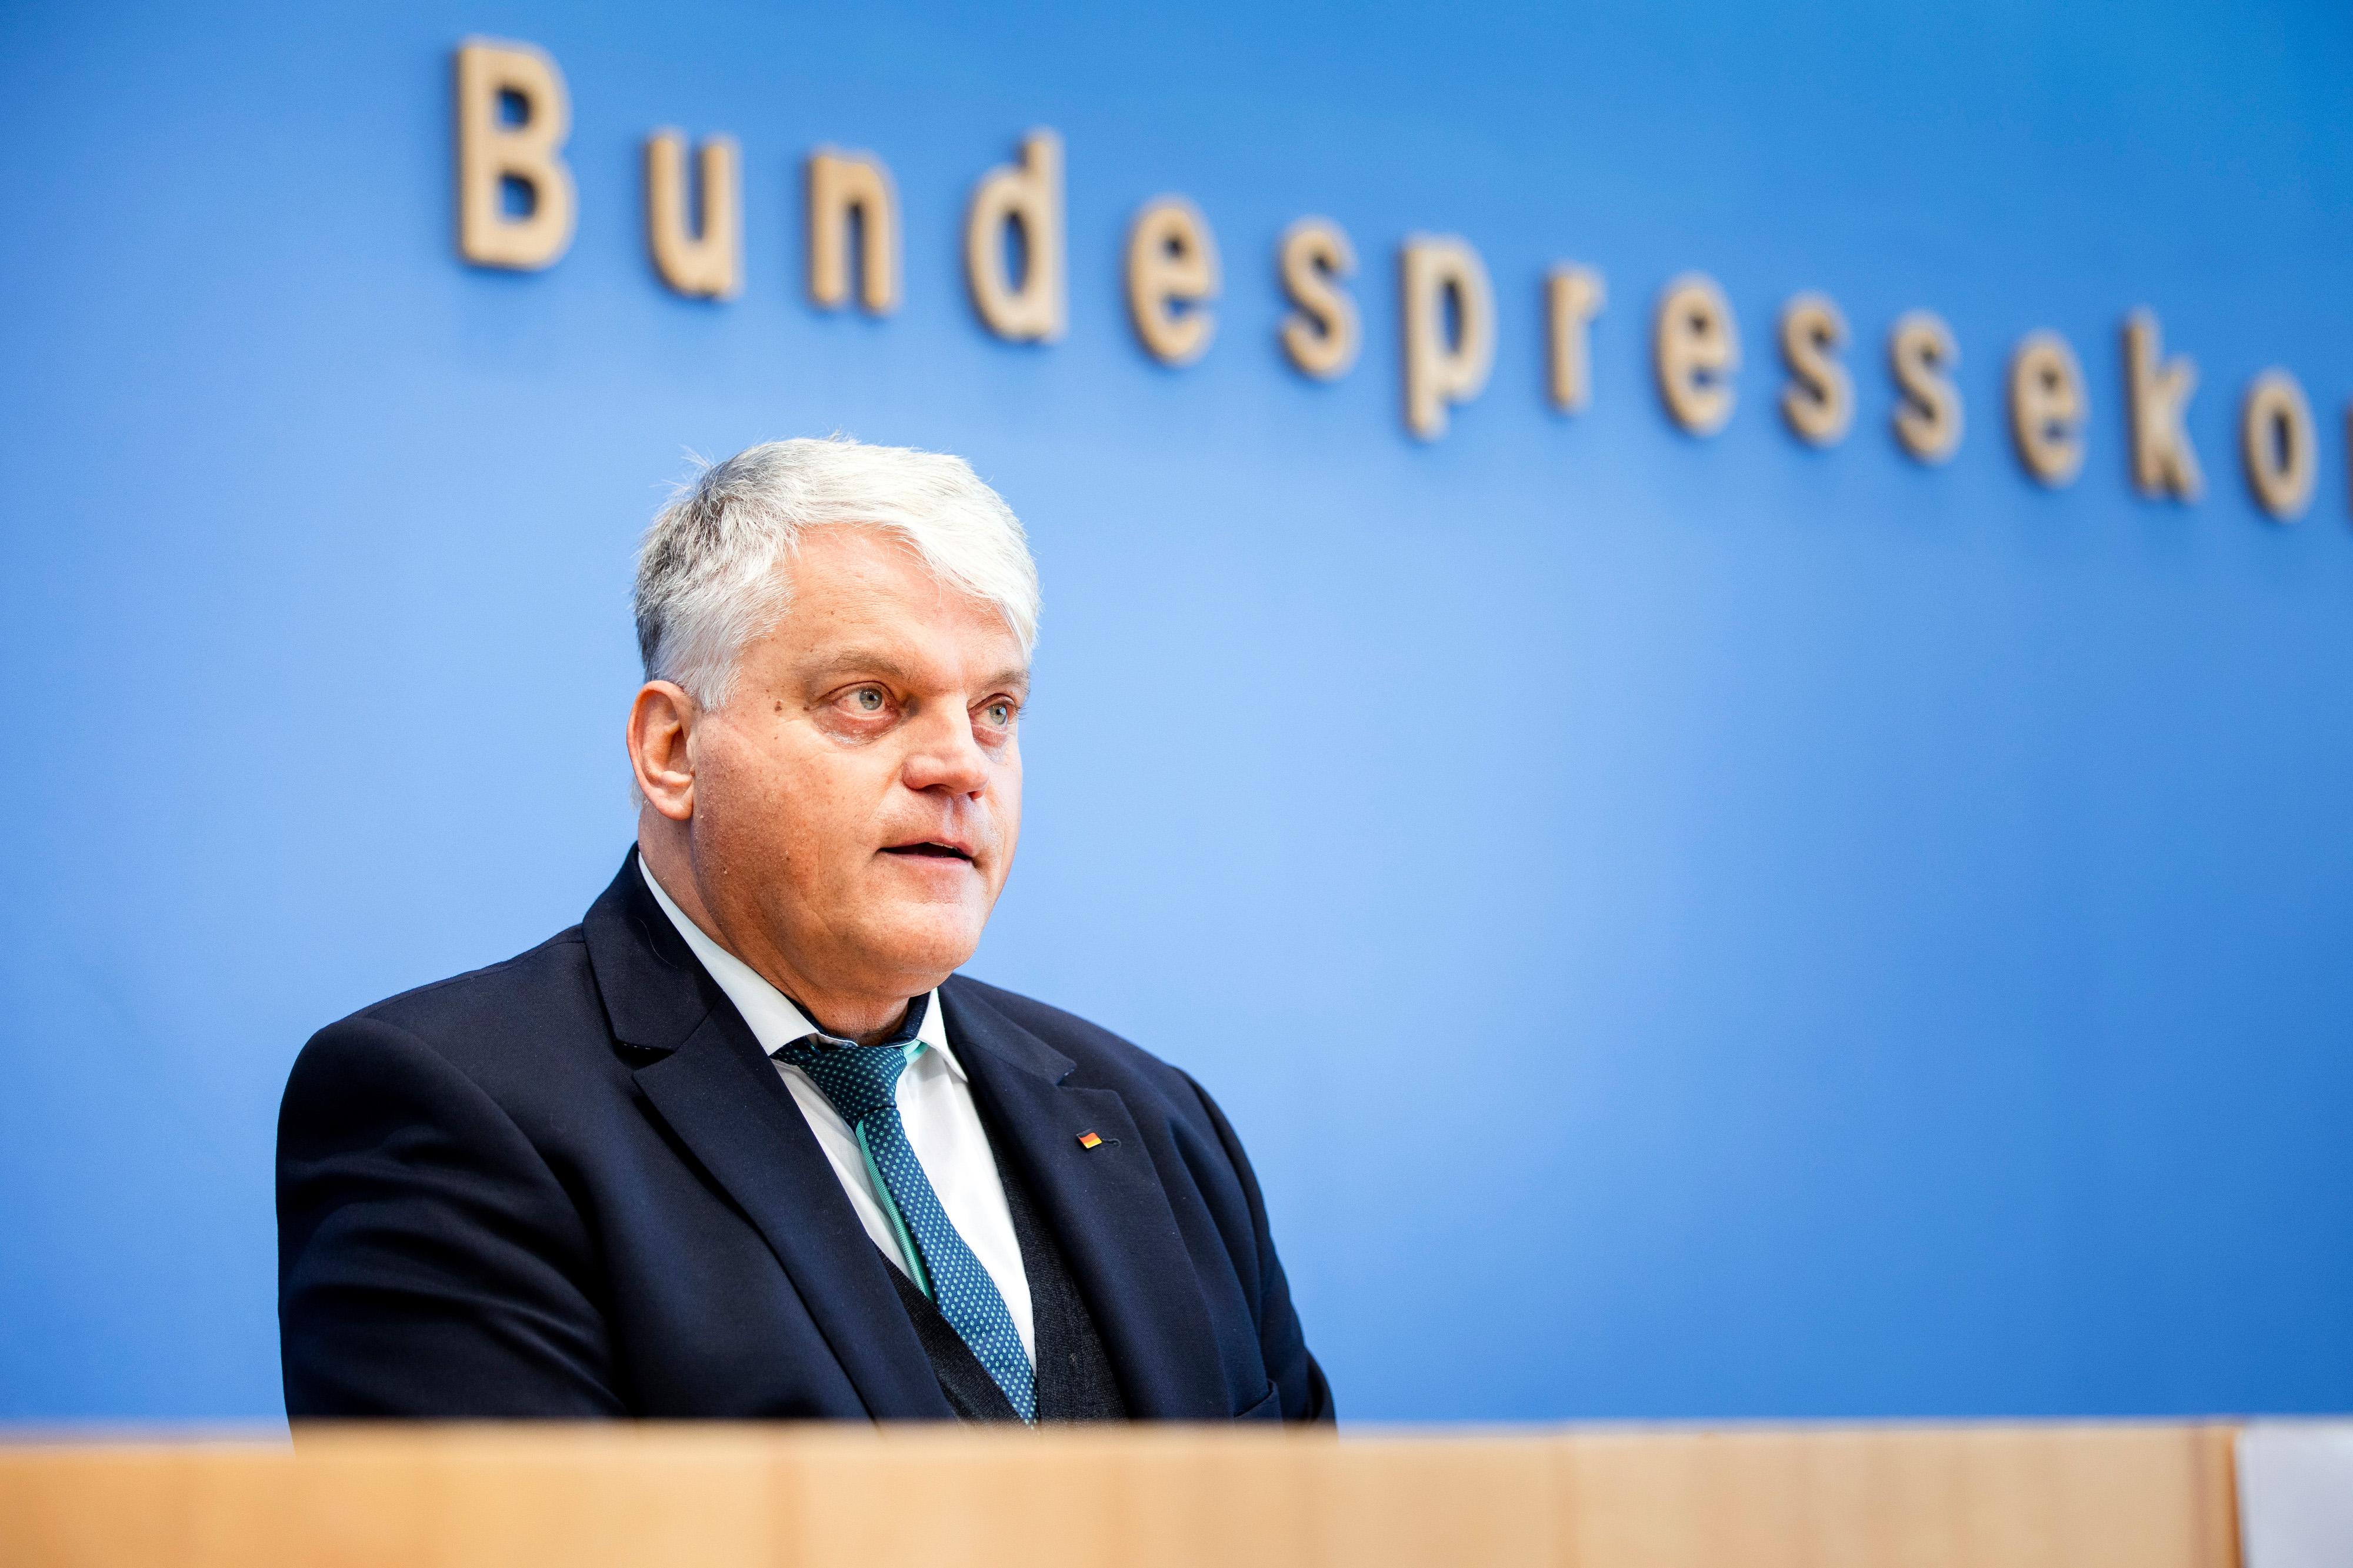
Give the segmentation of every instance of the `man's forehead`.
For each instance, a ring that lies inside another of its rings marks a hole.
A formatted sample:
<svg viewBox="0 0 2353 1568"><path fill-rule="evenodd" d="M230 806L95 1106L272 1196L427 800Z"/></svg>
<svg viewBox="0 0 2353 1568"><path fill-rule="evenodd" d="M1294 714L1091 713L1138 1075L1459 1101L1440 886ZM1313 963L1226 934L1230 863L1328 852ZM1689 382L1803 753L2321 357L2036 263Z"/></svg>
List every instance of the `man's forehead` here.
<svg viewBox="0 0 2353 1568"><path fill-rule="evenodd" d="M947 618L1009 631L1002 608L987 597L934 570L908 542L855 527L839 525L813 531L777 569L786 595L786 619L859 621L884 625L915 616L930 625Z"/></svg>
<svg viewBox="0 0 2353 1568"><path fill-rule="evenodd" d="M847 529L823 530L840 549L807 551L788 567L786 611L765 640L766 655L805 677L839 672L886 675L912 685L985 682L1027 686L1028 663L1018 638L997 604L936 574L902 546Z"/></svg>

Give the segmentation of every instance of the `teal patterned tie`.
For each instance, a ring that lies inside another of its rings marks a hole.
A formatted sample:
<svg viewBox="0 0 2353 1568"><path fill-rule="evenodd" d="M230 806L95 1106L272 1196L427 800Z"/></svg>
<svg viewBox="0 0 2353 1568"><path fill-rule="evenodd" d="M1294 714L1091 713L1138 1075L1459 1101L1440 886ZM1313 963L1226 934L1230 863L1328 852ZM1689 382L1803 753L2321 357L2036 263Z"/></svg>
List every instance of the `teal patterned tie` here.
<svg viewBox="0 0 2353 1568"><path fill-rule="evenodd" d="M896 1040L867 1047L819 1033L791 1043L772 1053L776 1059L806 1071L854 1131L865 1157L870 1181L898 1238L912 1278L968 1346L1025 1422L1036 1422L1034 1369L997 1284L950 1221L909 1142L894 1098L899 1075L927 1047L914 1037L930 999L914 998Z"/></svg>

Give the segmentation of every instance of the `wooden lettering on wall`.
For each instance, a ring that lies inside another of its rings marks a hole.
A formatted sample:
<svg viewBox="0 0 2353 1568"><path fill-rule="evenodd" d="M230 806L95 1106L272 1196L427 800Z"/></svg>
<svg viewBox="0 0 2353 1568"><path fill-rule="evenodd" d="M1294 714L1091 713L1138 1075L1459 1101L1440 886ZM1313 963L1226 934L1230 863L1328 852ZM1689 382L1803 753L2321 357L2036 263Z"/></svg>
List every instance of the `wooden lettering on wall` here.
<svg viewBox="0 0 2353 1568"><path fill-rule="evenodd" d="M459 248L463 258L475 265L522 270L543 269L559 260L569 247L576 226L576 197L572 174L561 155L570 130L570 104L563 76L548 54L529 44L470 38L454 54ZM509 183L519 188L526 210L511 216L505 209Z"/></svg>
<svg viewBox="0 0 2353 1568"><path fill-rule="evenodd" d="M1414 236L1399 250L1405 417L1408 429L1419 439L1434 440L1447 432L1449 406L1469 402L1482 390L1492 369L1495 342L1494 308L1492 286L1482 260L1466 240L1452 236Z"/></svg>
<svg viewBox="0 0 2353 1568"><path fill-rule="evenodd" d="M1329 219L1309 216L1288 226L1278 245L1278 273L1285 296L1295 308L1285 319L1278 333L1282 348L1295 368L1317 380L1335 380L1353 367L1361 347L1361 321L1352 297L1340 284L1357 268L1356 255L1345 232Z"/></svg>
<svg viewBox="0 0 2353 1568"><path fill-rule="evenodd" d="M577 189L565 156L573 113L565 78L547 51L529 43L470 37L453 51L457 243L464 262L491 268L543 270L565 255L577 228ZM1066 334L1069 314L1064 147L1055 131L1039 127L1021 138L1017 161L988 170L973 187L962 235L965 282L985 330L1008 342L1050 343ZM1445 435L1452 410L1480 396L1492 374L1500 327L1492 283L1480 253L1461 237L1411 235L1399 245L1399 346L1405 426L1422 441ZM692 298L732 300L744 289L743 157L733 139L663 130L643 142L644 233L656 274L668 288ZM889 315L902 302L902 216L890 168L873 153L819 147L806 159L807 289L816 306ZM1172 367L1197 362L1215 340L1223 272L1210 219L1187 197L1166 195L1143 204L1128 226L1122 270L1128 316L1145 353ZM1651 325L1652 368L1665 413L1680 429L1704 437L1723 430L1736 408L1743 351L1732 306L1714 278L1695 271L1672 279L1659 295ZM1282 355L1305 377L1329 381L1347 374L1363 352L1363 321L1349 287L1358 258L1347 233L1329 217L1307 216L1286 227L1276 244L1276 280L1290 308L1276 328ZM2186 422L2200 374L2189 356L2166 356L2157 315L2140 308L2122 323L2126 429L2133 488L2148 498L2198 501L2204 479ZM2091 404L2079 359L2063 336L2037 330L2012 349L2004 385L2010 437L2027 477L2048 489L2071 486L2084 468ZM1835 447L1850 434L1856 406L1846 318L1827 294L1805 292L1782 306L1775 337L1788 374L1778 404L1790 433L1813 447ZM2289 370L2274 366L2250 382L2238 413L2239 458L2254 506L2282 522L2307 511L2316 485L2319 434L2305 388ZM1912 310L1892 324L1886 347L1896 394L1891 424L1900 449L1920 463L1944 464L1958 452L1966 425L1955 333L1935 311ZM1545 398L1560 414L1583 414L1596 397L1592 342L1609 292L1599 267L1562 261L1543 275ZM2353 404L2343 430L2353 448Z"/></svg>
<svg viewBox="0 0 2353 1568"><path fill-rule="evenodd" d="M807 162L808 291L814 302L826 309L839 309L849 301L851 217L856 217L860 239L860 299L866 311L885 316L897 310L901 296L901 232L895 184L886 165L872 154L820 148Z"/></svg>
<svg viewBox="0 0 2353 1568"><path fill-rule="evenodd" d="M1565 414L1583 413L1591 403L1590 340L1591 323L1607 304L1607 287L1599 269L1572 262L1553 268L1546 277L1547 350L1547 390L1553 407Z"/></svg>
<svg viewBox="0 0 2353 1568"><path fill-rule="evenodd" d="M1156 198L1143 206L1131 226L1124 269L1130 317L1146 351L1166 364L1179 365L1193 363L1205 353L1215 332L1215 316L1206 303L1217 298L1221 286L1219 254L1208 220L1189 200L1174 195Z"/></svg>
<svg viewBox="0 0 2353 1568"><path fill-rule="evenodd" d="M2012 438L2022 465L2035 480L2050 488L2063 488L2078 477L2084 459L2082 431L2088 411L2081 369L2072 346L2054 331L2040 331L2027 334L2013 353L2009 377L2009 399Z"/></svg>
<svg viewBox="0 0 2353 1568"><path fill-rule="evenodd" d="M1826 294L1804 293L1790 300L1783 309L1778 333L1781 354L1790 377L1782 393L1779 405L1785 420L1793 433L1810 445L1826 447L1841 442L1851 429L1853 409L1852 379L1836 353L1849 340L1849 326L1838 307Z"/></svg>
<svg viewBox="0 0 2353 1568"><path fill-rule="evenodd" d="M2185 355L2163 361L2161 327L2154 313L2142 309L2127 316L2124 335L2132 479L2137 490L2150 499L2168 497L2193 503L2202 493L2202 473L2184 426L2184 414L2199 383L2195 363Z"/></svg>
<svg viewBox="0 0 2353 1568"><path fill-rule="evenodd" d="M682 295L717 300L735 298L742 287L740 176L738 150L732 137L708 138L700 148L701 224L691 223L686 137L678 131L665 129L649 137L644 148L647 238L657 272L670 288Z"/></svg>
<svg viewBox="0 0 2353 1568"><path fill-rule="evenodd" d="M1064 251L1062 147L1058 133L1039 128L1024 138L1019 163L991 169L976 186L967 214L965 250L968 287L977 313L992 332L1009 341L1050 342L1063 336L1067 317ZM1007 256L1008 225L1018 226L1023 258L1018 279L1010 275Z"/></svg>
<svg viewBox="0 0 2353 1568"><path fill-rule="evenodd" d="M1899 444L1907 454L1923 464L1936 465L1948 461L1958 449L1964 430L1963 404L1950 374L1960 356L1948 325L1934 311L1914 310L1898 319L1889 337L1889 363L1900 393L1892 424Z"/></svg>
<svg viewBox="0 0 2353 1568"><path fill-rule="evenodd" d="M2305 512L2312 497L2316 472L2316 432L2309 404L2299 382L2287 371L2276 367L2262 373L2252 381L2242 404L2241 427L2242 461L2251 490L2260 507L2276 521L2293 521Z"/></svg>
<svg viewBox="0 0 2353 1568"><path fill-rule="evenodd" d="M1662 400L1675 422L1693 436L1711 436L1723 428L1736 404L1734 378L1741 361L1736 327L1731 308L1713 278L1692 272L1672 281L1661 294L1653 322L1654 372Z"/></svg>

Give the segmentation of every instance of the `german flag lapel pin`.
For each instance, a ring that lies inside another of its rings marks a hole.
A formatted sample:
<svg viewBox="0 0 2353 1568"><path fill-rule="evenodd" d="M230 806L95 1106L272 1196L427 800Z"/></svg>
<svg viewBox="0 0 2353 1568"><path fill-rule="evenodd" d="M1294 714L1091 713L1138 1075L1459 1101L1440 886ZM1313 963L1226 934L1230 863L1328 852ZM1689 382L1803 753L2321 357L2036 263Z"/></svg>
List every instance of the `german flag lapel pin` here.
<svg viewBox="0 0 2353 1568"><path fill-rule="evenodd" d="M1100 1135L1091 1130L1077 1134L1077 1141L1083 1149L1092 1150L1101 1146L1104 1141Z"/></svg>

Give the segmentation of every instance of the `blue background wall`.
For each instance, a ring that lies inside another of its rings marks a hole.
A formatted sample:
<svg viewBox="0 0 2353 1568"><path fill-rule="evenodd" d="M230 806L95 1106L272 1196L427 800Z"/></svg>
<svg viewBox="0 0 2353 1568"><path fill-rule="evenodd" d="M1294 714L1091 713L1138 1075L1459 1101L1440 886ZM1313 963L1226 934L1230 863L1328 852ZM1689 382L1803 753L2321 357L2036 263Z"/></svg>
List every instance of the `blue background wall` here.
<svg viewBox="0 0 2353 1568"><path fill-rule="evenodd" d="M1253 1147L1314 1342L1353 1417L1855 1415L2299 1410L2353 1405L2353 550L2339 412L2353 386L2353 21L2341 5L1316 6L587 5L430 0L389 7L10 5L0 11L0 486L8 506L0 599L17 805L0 842L0 1415L275 1415L271 1123L287 1065L313 1027L385 994L507 955L577 918L629 838L619 721L635 678L625 598L631 546L683 456L828 429L968 454L1029 523L1048 590L1023 859L973 972L1091 1015L1195 1070ZM569 77L582 219L571 256L538 277L466 270L450 242L447 51L470 32L539 42ZM1035 122L1069 140L1072 329L1050 350L997 343L972 320L955 262L965 193ZM1461 232L1483 250L1503 310L1494 383L1432 448L1398 428L1393 247L1411 229ZM725 307L672 298L651 277L638 230L637 140L667 122L744 142L749 291ZM814 313L803 300L797 160L820 141L878 150L898 176L907 235L906 308L889 322ZM1219 340L1201 365L1166 372L1134 347L1116 284L1125 218L1166 189L1207 209L1228 261ZM2137 501L2126 485L2116 322L2145 303L2204 373L2189 421L2211 488L2194 509ZM1690 267L1721 278L1743 323L1742 409L1713 442L1675 433L1649 386L1644 327L1658 286ZM1305 212L1340 220L1364 254L1365 361L1337 386L1305 383L1276 353L1272 238ZM2094 399L2085 475L2059 494L2029 484L2001 437L2000 364L2035 326L2073 340ZM1831 291L1856 327L1857 431L1827 454L1800 447L1774 416L1773 310L1801 287ZM2238 390L2272 363L2303 376L2326 433L2318 503L2292 528L2261 520L2236 476ZM1947 469L1915 468L1890 439L1883 331L1918 305L1954 324L1971 433ZM1572 257L1609 273L1591 414L1564 422L1542 404L1540 275Z"/></svg>

